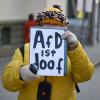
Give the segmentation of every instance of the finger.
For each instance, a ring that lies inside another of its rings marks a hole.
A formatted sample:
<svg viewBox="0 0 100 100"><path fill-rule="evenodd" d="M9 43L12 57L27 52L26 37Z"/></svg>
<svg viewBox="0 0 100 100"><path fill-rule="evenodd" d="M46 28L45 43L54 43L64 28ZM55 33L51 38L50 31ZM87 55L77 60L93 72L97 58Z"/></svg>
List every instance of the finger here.
<svg viewBox="0 0 100 100"><path fill-rule="evenodd" d="M67 38L65 34L64 33L61 37L61 39L66 39Z"/></svg>
<svg viewBox="0 0 100 100"><path fill-rule="evenodd" d="M66 39L70 36L72 36L72 33L71 35L68 31L68 34L67 32L63 34L61 38L64 39Z"/></svg>

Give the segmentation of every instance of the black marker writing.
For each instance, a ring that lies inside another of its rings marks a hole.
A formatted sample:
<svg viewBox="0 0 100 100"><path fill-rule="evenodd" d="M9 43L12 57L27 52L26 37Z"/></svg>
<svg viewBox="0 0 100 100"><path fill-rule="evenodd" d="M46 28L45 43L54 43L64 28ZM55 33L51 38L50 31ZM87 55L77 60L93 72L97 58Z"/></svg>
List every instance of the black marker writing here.
<svg viewBox="0 0 100 100"><path fill-rule="evenodd" d="M61 57L58 62L58 67L55 69L58 69L58 73L60 74L60 70L62 70L61 65L61 61L63 61L63 59Z"/></svg>
<svg viewBox="0 0 100 100"><path fill-rule="evenodd" d="M45 48L43 35L42 32L43 31L37 31L35 35L34 41L33 48L36 48L37 43L41 43L43 49L44 48ZM39 39L40 37L40 41Z"/></svg>

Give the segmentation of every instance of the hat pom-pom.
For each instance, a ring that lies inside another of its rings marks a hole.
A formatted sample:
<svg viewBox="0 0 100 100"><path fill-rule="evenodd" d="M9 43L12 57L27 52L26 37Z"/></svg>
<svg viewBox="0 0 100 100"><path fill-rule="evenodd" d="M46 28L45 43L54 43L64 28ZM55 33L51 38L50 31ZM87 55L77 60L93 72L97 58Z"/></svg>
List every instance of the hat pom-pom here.
<svg viewBox="0 0 100 100"><path fill-rule="evenodd" d="M64 11L62 10L60 5L53 5L53 7L59 9L60 11Z"/></svg>

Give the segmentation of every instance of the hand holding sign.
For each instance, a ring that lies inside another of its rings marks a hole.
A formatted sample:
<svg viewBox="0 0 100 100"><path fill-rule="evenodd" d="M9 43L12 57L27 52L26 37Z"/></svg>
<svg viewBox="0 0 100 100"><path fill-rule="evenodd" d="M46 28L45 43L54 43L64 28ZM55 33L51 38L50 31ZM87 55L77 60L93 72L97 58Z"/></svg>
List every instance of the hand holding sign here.
<svg viewBox="0 0 100 100"><path fill-rule="evenodd" d="M71 50L75 50L78 45L78 40L75 34L69 31L67 31L62 35L62 39L66 39L68 43L68 49Z"/></svg>
<svg viewBox="0 0 100 100"><path fill-rule="evenodd" d="M61 39L61 37L64 32L64 30L56 29L51 29L33 28L31 29L31 33L30 50L30 64L34 64L33 63L38 67L38 71L37 73L38 75L47 76L63 76L64 74L64 67L66 67L66 57L64 53L66 53L66 45L65 47L66 42L63 42L65 41Z"/></svg>
<svg viewBox="0 0 100 100"><path fill-rule="evenodd" d="M26 81L30 81L38 78L36 66L33 64L29 64L22 66L20 69L20 76L22 80Z"/></svg>

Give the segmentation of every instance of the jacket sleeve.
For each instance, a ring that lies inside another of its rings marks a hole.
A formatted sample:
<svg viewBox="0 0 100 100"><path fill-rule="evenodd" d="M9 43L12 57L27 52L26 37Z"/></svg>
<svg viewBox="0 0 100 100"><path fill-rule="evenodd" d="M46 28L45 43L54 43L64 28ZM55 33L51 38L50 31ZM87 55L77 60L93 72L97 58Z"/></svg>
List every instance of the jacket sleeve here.
<svg viewBox="0 0 100 100"><path fill-rule="evenodd" d="M25 84L24 81L20 80L19 78L19 74L20 66L23 65L23 59L21 53L19 49L16 49L11 61L9 63L5 68L2 79L3 84L4 88L10 91L16 91L20 89L21 89L21 87Z"/></svg>
<svg viewBox="0 0 100 100"><path fill-rule="evenodd" d="M93 74L95 68L93 64L90 60L86 53L82 47L79 41L78 46L74 51L68 51L68 55L71 61L72 76L74 81L78 83L83 82L90 80Z"/></svg>

